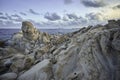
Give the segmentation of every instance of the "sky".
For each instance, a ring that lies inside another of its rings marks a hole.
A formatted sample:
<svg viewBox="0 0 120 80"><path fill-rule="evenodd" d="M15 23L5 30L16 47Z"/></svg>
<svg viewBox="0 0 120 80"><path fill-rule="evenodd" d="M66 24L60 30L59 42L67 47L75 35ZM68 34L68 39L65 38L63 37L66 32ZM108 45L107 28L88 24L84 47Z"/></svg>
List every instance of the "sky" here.
<svg viewBox="0 0 120 80"><path fill-rule="evenodd" d="M21 28L21 25L23 21L29 21L33 23L35 27L44 29L49 28L49 29L64 28L79 28L91 25L103 24L107 23L107 20L116 19L120 19L120 0L0 0L0 29L5 28Z"/></svg>

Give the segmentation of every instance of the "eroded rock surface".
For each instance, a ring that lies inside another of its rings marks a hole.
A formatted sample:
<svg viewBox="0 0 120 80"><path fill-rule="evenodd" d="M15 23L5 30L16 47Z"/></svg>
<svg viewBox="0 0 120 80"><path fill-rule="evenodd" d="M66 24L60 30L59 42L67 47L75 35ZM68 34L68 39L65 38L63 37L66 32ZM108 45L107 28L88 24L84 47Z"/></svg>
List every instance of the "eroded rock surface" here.
<svg viewBox="0 0 120 80"><path fill-rule="evenodd" d="M9 42L10 45L4 48L0 48L0 75L3 75L8 73L11 72L15 73L18 77L17 76L16 80L120 80L119 73L120 75L120 20L114 21L116 20L111 20L105 25L98 25L94 27L90 26L85 28L85 27L75 32L67 34L61 35L51 35L47 33L41 32L40 32L34 27L32 23L26 21L22 23L22 31L19 32L13 35L12 39Z"/></svg>

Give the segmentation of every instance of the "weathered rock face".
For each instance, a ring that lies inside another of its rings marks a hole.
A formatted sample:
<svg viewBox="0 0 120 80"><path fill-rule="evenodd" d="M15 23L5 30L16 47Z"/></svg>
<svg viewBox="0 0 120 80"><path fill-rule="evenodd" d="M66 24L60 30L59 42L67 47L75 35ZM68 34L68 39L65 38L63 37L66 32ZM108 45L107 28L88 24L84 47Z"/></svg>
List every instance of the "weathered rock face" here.
<svg viewBox="0 0 120 80"><path fill-rule="evenodd" d="M33 24L27 21L23 21L25 22L22 22L22 29L23 35L26 39L31 40L37 40L39 36L39 33L36 28L34 28Z"/></svg>
<svg viewBox="0 0 120 80"><path fill-rule="evenodd" d="M85 33L78 37L79 34L75 34L78 36L74 39L72 39L71 45L66 49L61 50L59 53L55 53L59 55L56 55L57 63L53 66L55 78L56 80L60 79L67 80L102 80L113 80L117 77L115 75L116 71L115 70L119 64L115 64L114 62L117 62L117 57L119 54L119 49L120 44L116 45L117 49L114 47L115 45L111 44L114 42L114 38L113 39L113 41L110 41L111 37L114 37L114 36L111 35L116 34L116 32L120 30L120 29L113 29L111 30L101 30L103 31L96 30L92 30L86 33ZM112 45L114 48L113 50ZM120 40L119 38L118 42Z"/></svg>
<svg viewBox="0 0 120 80"><path fill-rule="evenodd" d="M50 35L46 33L41 33L40 31L38 38L34 38L34 39L26 37L27 36L33 36L34 34L31 35L26 33L28 31L34 33L33 27L24 28L22 33L20 32L13 36L13 43L17 44L12 46L16 48L13 48L7 47L2 50L0 49L3 54L4 52L4 55L1 54L0 56L4 56L4 58L0 58L1 69L0 69L2 73L1 74L8 72L14 72L18 74L18 79L16 80L120 80L119 73L120 75L120 28L119 19L118 21L112 20L114 21L109 21L109 23L104 26L98 25L95 27L90 26L90 27L80 29L80 30L73 33L67 35L59 36ZM19 51L15 46L19 47L20 48L24 47L26 51ZM32 26L32 24L28 22L27 26ZM6 65L10 65L8 66L6 71ZM11 56L5 56L5 54L9 55ZM26 25L26 24L27 23L23 24Z"/></svg>

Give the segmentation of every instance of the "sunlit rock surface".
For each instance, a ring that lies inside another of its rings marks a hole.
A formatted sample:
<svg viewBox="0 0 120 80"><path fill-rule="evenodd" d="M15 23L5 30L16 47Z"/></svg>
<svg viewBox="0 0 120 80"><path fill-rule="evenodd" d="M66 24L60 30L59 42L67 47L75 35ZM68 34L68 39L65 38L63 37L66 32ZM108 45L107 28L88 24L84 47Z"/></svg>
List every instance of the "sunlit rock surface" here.
<svg viewBox="0 0 120 80"><path fill-rule="evenodd" d="M114 21L116 20L110 20L109 19L108 24L104 25L91 26L82 28L79 30L75 32L67 34L61 35L51 35L47 33L41 32L40 32L34 27L32 23L25 21L22 24L22 26L21 31L13 35L13 37L8 41L9 45L10 46L2 47L0 49L0 80L3 78L7 79L9 78L13 78L16 80L120 80L120 76L119 78L120 72L120 20ZM6 74L9 74L8 77ZM6 76L7 78L5 78L4 76Z"/></svg>

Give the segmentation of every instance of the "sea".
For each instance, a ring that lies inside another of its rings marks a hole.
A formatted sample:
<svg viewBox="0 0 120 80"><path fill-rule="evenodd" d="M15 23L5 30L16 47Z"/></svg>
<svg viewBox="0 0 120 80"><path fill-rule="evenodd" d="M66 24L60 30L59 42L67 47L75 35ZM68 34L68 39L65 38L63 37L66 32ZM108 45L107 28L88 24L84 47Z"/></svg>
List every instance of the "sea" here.
<svg viewBox="0 0 120 80"><path fill-rule="evenodd" d="M21 30L19 29L0 29L0 40L7 40L11 38L13 34L19 32ZM50 34L65 34L73 32L78 30L80 29L76 28L74 29L40 29L41 32L46 32Z"/></svg>

